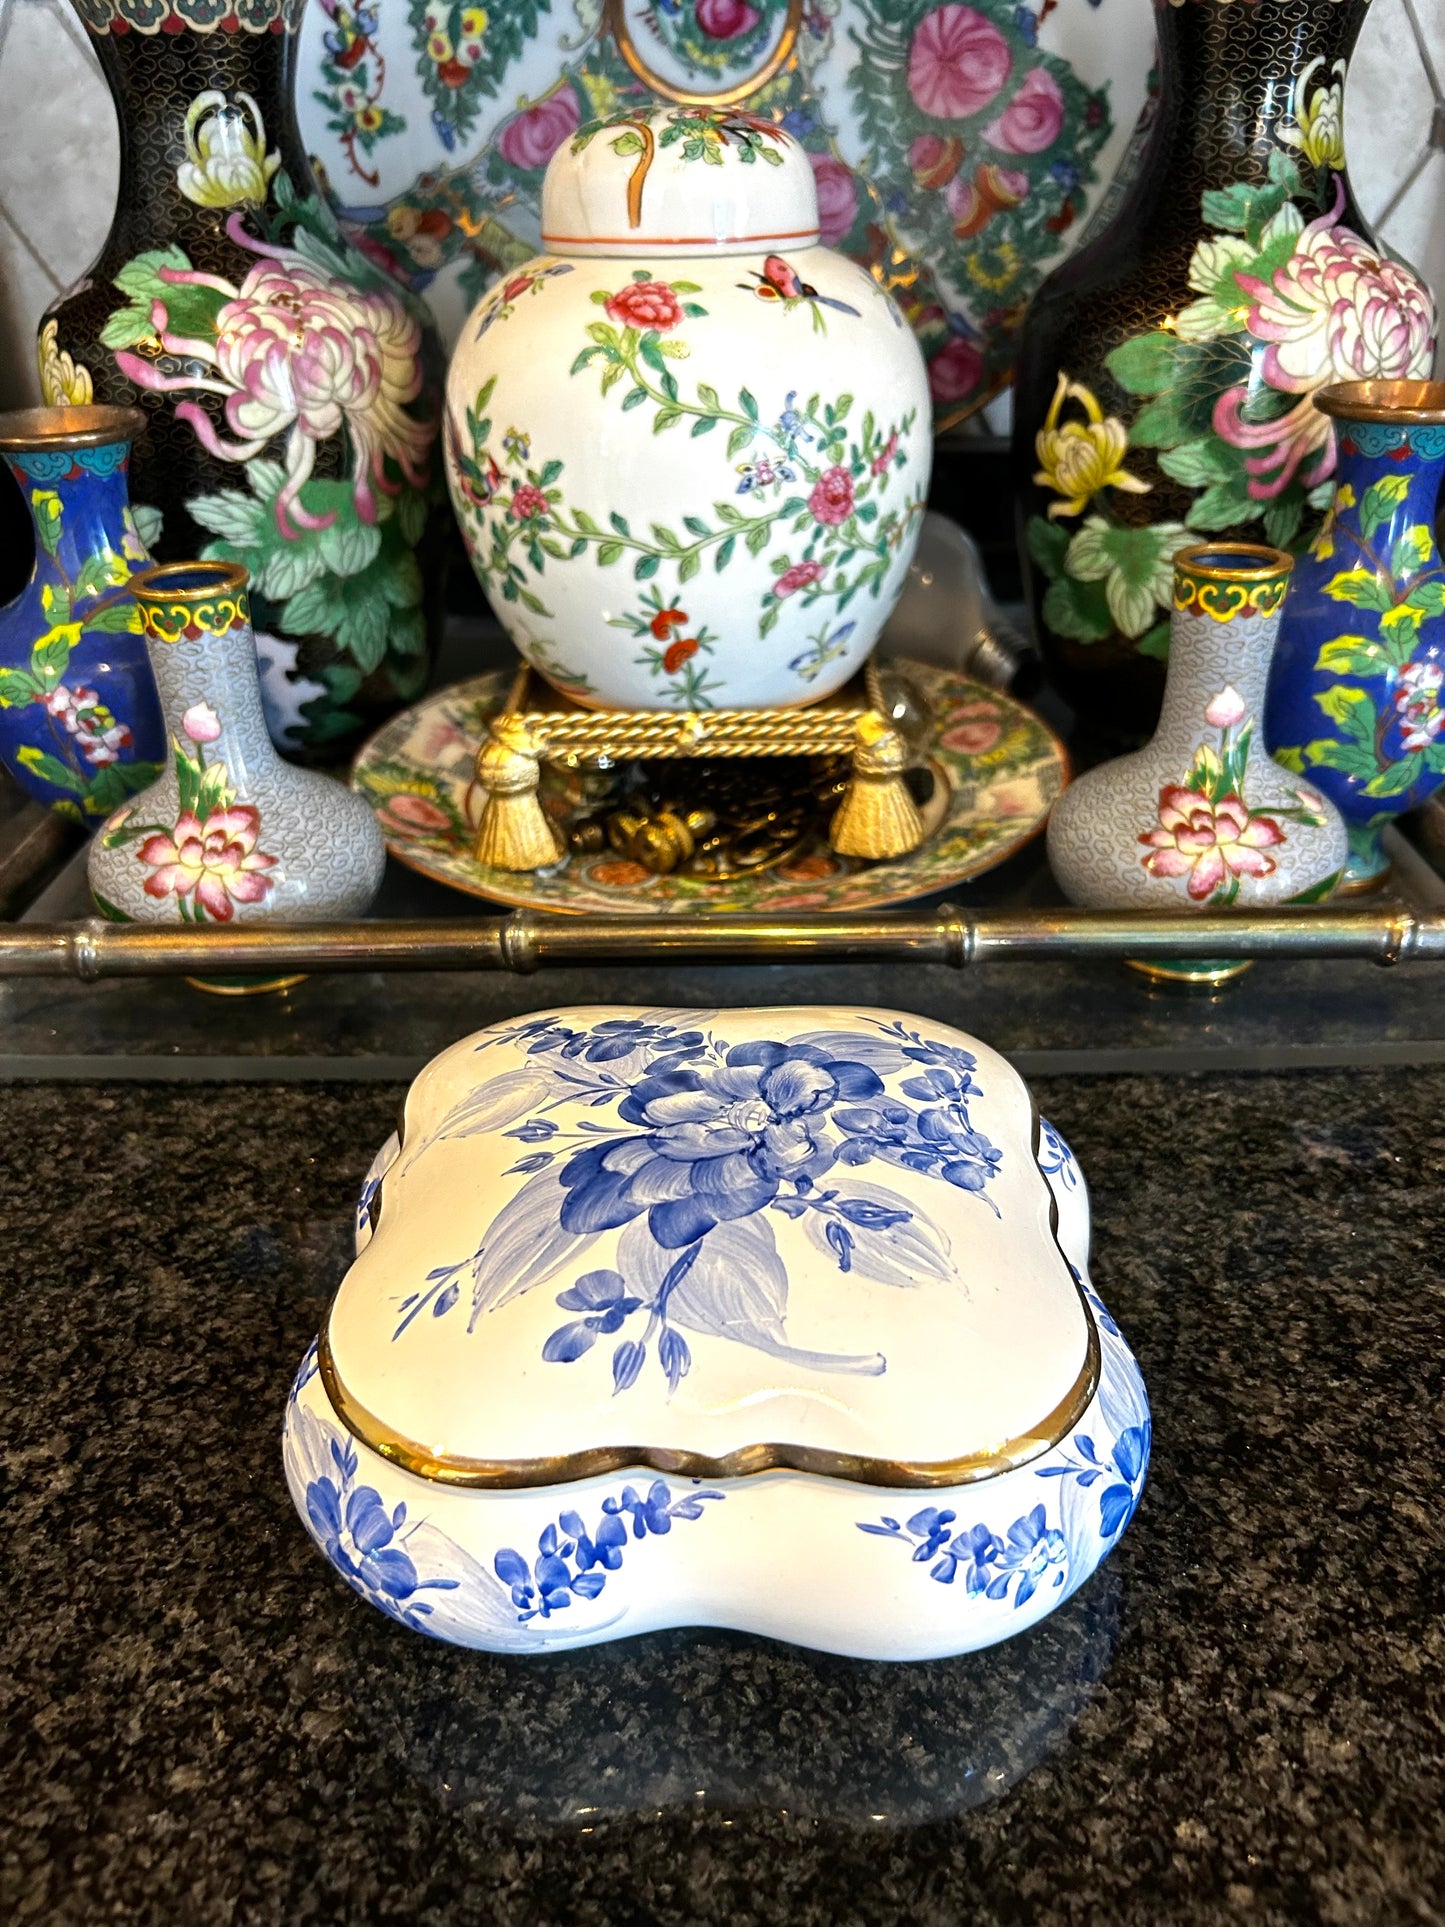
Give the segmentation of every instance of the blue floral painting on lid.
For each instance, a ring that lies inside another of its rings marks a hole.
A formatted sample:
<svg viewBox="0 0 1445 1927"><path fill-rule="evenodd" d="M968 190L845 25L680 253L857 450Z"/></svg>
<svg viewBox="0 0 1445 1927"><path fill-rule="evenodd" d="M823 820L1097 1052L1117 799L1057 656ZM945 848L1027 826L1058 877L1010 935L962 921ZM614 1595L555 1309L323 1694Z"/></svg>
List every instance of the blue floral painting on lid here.
<svg viewBox="0 0 1445 1927"><path fill-rule="evenodd" d="M998 1215L989 1191L1004 1155L973 1123L969 1105L981 1095L973 1053L878 1017L868 1028L730 1044L705 1027L704 1013L678 1023L652 1013L575 1027L550 1015L488 1034L476 1049L518 1046L527 1062L482 1082L447 1114L428 1142L499 1131L518 1142L520 1155L507 1173L527 1180L489 1222L472 1254L433 1270L401 1303L396 1340L424 1315L446 1318L468 1297L468 1324L570 1269L571 1277L555 1298L563 1317L542 1346L546 1362L573 1365L609 1339L614 1393L629 1390L653 1359L673 1392L690 1370L697 1339L726 1339L815 1370L876 1375L887 1370L883 1355L812 1352L791 1346L785 1333L789 1278L773 1230L777 1215L796 1222L837 1271L902 1289L954 1275L947 1238L911 1198L863 1173L897 1168L931 1178ZM621 1230L612 1265L587 1268L581 1261L600 1236Z"/></svg>

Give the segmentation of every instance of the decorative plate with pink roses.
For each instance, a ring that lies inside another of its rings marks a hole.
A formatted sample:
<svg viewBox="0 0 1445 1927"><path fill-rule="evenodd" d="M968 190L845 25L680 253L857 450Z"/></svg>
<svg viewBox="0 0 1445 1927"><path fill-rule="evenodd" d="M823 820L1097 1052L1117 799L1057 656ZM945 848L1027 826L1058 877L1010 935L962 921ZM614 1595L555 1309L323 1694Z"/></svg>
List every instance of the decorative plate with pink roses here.
<svg viewBox="0 0 1445 1927"><path fill-rule="evenodd" d="M766 874L724 883L650 874L641 864L610 853L576 857L551 872L505 872L478 864L472 854L475 759L487 718L500 708L510 676L497 672L438 691L386 723L357 756L351 781L375 810L393 856L422 874L475 896L510 905L576 913L677 915L708 908L723 912L857 911L915 900L979 875L1003 861L1039 833L1069 774L1065 750L1038 717L1008 696L934 666L902 664L926 695L936 721L929 758L947 774L951 793L943 822L919 850L901 860L873 864L837 856L819 841Z"/></svg>
<svg viewBox="0 0 1445 1927"><path fill-rule="evenodd" d="M937 426L958 422L1011 380L1014 338L1031 291L1077 247L1109 191L1144 103L1154 41L1148 0L651 0L493 0L491 7L446 0L321 0L304 18L297 96L304 136L356 241L430 300L449 345L483 290L538 251L541 179L549 157L584 125L659 96L682 105L738 106L787 130L808 152L816 178L823 240L865 266L894 294L925 350Z"/></svg>

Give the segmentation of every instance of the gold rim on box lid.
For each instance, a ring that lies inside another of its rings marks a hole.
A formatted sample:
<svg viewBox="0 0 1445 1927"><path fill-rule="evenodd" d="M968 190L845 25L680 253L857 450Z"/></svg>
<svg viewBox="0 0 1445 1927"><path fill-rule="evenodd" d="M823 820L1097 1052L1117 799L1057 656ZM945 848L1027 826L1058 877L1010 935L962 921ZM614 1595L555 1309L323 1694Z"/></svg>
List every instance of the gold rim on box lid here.
<svg viewBox="0 0 1445 1927"><path fill-rule="evenodd" d="M1315 391L1314 404L1323 414L1335 420L1393 424L1401 427L1445 425L1445 381L1394 379L1331 384Z"/></svg>
<svg viewBox="0 0 1445 1927"><path fill-rule="evenodd" d="M103 405L68 405L35 407L0 413L0 451L21 453L62 446L80 448L97 447L132 441L146 428L146 416L137 408Z"/></svg>
<svg viewBox="0 0 1445 1927"><path fill-rule="evenodd" d="M1085 1358L1075 1381L1056 1406L1027 1431L984 1450L937 1462L898 1461L787 1442L756 1442L716 1456L665 1446L602 1446L550 1458L495 1460L447 1455L396 1433L349 1392L340 1377L330 1343L330 1312L318 1338L318 1369L328 1398L339 1419L358 1442L409 1473L434 1483L456 1487L507 1490L557 1486L629 1470L646 1469L678 1477L729 1481L784 1469L877 1488L937 1489L979 1482L1017 1469L1055 1447L1079 1422L1098 1390L1101 1365L1100 1341L1093 1311L1080 1290L1079 1299L1086 1323Z"/></svg>

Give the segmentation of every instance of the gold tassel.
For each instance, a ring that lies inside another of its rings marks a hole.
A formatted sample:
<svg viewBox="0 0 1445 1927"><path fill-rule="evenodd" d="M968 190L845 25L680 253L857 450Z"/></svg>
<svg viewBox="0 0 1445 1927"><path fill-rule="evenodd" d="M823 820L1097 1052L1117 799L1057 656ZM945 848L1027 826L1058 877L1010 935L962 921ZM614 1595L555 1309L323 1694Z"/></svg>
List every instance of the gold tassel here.
<svg viewBox="0 0 1445 1927"><path fill-rule="evenodd" d="M920 846L924 836L923 821L903 779L908 757L902 738L875 712L869 712L858 720L850 780L830 828L830 845L837 854L876 859L905 855Z"/></svg>
<svg viewBox="0 0 1445 1927"><path fill-rule="evenodd" d="M535 870L557 864L564 851L536 796L540 779L540 749L519 716L504 713L491 723L489 737L477 756L477 781L486 798L480 817L474 849L476 860L483 865L511 871Z"/></svg>

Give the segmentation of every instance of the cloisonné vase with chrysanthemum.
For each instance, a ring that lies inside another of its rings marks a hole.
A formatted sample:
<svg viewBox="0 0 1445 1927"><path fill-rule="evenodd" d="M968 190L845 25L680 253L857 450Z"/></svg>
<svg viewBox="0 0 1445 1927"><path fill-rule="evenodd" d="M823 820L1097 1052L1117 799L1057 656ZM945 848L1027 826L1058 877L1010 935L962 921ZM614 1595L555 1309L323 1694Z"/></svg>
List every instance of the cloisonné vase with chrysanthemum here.
<svg viewBox="0 0 1445 1927"><path fill-rule="evenodd" d="M1346 64L1366 8L1359 0L1156 0L1164 77L1157 126L1141 178L1108 232L1047 282L1030 309L1016 381L1015 452L1021 535L1033 614L1054 681L1088 725L1117 739L1144 736L1158 716L1169 644L1172 557L1207 536L1247 537L1296 550L1313 535L1327 506L1337 463L1336 432L1314 396L1331 381L1427 377L1432 367L1437 316L1429 290L1408 268L1377 250L1351 198L1344 167L1342 106Z"/></svg>
<svg viewBox="0 0 1445 1927"><path fill-rule="evenodd" d="M301 150L290 99L300 5L290 0L75 0L116 100L122 131L121 181L116 219L96 265L41 318L39 366L46 401L139 405L145 419L132 456L132 495L141 529L157 557L233 560L249 572L269 725L284 750L334 759L361 730L421 691L429 662L426 555L441 372L420 305L341 236Z"/></svg>
<svg viewBox="0 0 1445 1927"><path fill-rule="evenodd" d="M1296 565L1270 675L1265 713L1265 734L1274 759L1298 771L1333 800L1350 828L1346 887L1365 888L1384 880L1389 867L1380 834L1393 817L1418 806L1445 781L1445 570L1433 527L1445 466L1445 382L1346 383L1320 392L1317 405L1335 425L1341 460L1331 513L1307 555Z"/></svg>

